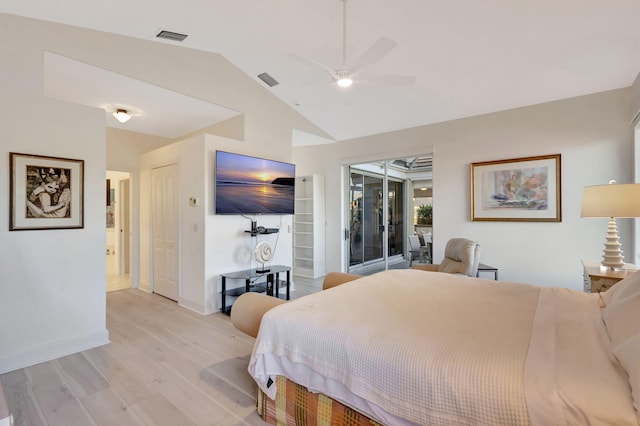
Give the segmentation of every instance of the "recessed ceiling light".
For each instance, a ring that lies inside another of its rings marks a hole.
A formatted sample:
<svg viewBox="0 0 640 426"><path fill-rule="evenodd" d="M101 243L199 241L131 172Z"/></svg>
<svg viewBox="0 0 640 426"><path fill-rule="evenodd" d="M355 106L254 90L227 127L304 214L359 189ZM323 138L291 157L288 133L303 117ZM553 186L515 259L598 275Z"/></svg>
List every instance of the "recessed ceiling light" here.
<svg viewBox="0 0 640 426"><path fill-rule="evenodd" d="M117 109L117 110L113 112L113 115L119 122L124 123L128 121L131 117L131 115L124 109Z"/></svg>

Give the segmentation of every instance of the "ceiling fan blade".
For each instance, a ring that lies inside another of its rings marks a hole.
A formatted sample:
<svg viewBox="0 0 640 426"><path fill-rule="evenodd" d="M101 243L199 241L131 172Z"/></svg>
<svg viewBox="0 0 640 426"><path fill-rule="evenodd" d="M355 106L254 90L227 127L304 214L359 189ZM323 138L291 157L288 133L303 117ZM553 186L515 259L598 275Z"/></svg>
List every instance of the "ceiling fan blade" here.
<svg viewBox="0 0 640 426"><path fill-rule="evenodd" d="M335 70L326 65L319 62L307 56L296 53L291 53L292 56L301 62L316 67L320 68L329 73L334 80L338 80Z"/></svg>
<svg viewBox="0 0 640 426"><path fill-rule="evenodd" d="M319 87L326 86L331 86L336 85L336 83L334 79L329 79L321 81L312 84L306 85L298 89L301 93L312 91L317 88Z"/></svg>
<svg viewBox="0 0 640 426"><path fill-rule="evenodd" d="M352 71L355 72L367 67L373 64L381 59L393 50L398 44L386 36L383 36L363 53L352 65Z"/></svg>
<svg viewBox="0 0 640 426"><path fill-rule="evenodd" d="M358 81L383 85L392 86L411 86L415 84L416 79L414 76L396 75L373 75L364 77L358 79Z"/></svg>

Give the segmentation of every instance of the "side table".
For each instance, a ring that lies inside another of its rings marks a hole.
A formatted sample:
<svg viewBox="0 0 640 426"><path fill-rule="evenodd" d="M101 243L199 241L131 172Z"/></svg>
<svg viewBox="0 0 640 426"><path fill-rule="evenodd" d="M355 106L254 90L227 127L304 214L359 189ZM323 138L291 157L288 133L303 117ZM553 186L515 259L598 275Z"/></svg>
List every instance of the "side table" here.
<svg viewBox="0 0 640 426"><path fill-rule="evenodd" d="M638 271L638 266L631 264L625 264L624 269L618 270L613 270L602 267L599 262L589 261L583 261L584 273L584 291L595 293L603 292L610 288L618 282Z"/></svg>
<svg viewBox="0 0 640 426"><path fill-rule="evenodd" d="M494 280L498 280L498 268L481 263L479 263L477 272L476 277L480 277L480 273L482 272L486 272L493 273L494 275Z"/></svg>

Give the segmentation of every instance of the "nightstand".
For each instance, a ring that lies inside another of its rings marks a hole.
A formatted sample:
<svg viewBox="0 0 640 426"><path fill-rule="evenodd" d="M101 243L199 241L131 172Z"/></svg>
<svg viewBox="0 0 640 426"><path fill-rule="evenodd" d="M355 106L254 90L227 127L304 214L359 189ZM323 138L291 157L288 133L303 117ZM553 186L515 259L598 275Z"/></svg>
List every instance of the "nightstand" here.
<svg viewBox="0 0 640 426"><path fill-rule="evenodd" d="M597 293L605 291L621 280L629 276L638 271L638 267L632 264L625 264L625 270L612 270L601 267L599 262L589 261L583 261L584 271L584 290L587 292Z"/></svg>

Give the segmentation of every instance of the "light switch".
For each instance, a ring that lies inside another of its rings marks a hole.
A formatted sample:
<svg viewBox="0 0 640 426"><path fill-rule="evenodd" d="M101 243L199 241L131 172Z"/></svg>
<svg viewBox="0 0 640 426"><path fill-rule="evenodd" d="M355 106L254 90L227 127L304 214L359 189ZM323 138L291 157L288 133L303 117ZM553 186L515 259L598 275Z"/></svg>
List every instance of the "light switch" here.
<svg viewBox="0 0 640 426"><path fill-rule="evenodd" d="M197 206L199 205L199 201L198 198L194 197L190 197L189 200L190 207L191 206Z"/></svg>

